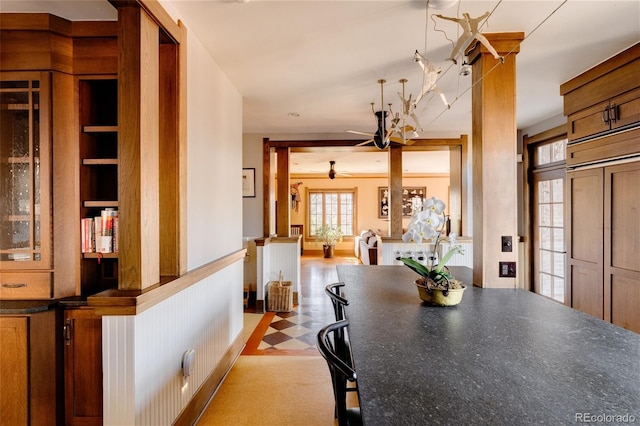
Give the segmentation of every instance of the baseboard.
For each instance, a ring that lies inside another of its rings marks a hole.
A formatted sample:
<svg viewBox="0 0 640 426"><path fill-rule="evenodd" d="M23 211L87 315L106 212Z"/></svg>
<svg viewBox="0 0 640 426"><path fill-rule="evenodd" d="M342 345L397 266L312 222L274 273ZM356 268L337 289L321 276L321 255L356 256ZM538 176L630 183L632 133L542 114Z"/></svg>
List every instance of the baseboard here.
<svg viewBox="0 0 640 426"><path fill-rule="evenodd" d="M176 426L190 426L194 425L204 410L218 387L222 382L225 376L231 368L234 362L241 352L245 344L242 333L239 333L223 356L219 363L188 403L173 424Z"/></svg>

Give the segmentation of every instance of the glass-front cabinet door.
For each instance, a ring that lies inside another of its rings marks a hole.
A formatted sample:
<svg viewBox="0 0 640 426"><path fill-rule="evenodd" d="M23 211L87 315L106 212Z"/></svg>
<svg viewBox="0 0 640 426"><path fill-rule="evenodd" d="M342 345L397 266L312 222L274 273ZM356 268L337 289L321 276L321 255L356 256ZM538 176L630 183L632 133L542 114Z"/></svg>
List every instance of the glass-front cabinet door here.
<svg viewBox="0 0 640 426"><path fill-rule="evenodd" d="M51 267L50 160L50 92L49 73L34 72L32 73L0 73L0 270L13 270L46 269ZM3 278L3 287L10 286L11 282L5 283ZM24 284L16 282L16 286Z"/></svg>

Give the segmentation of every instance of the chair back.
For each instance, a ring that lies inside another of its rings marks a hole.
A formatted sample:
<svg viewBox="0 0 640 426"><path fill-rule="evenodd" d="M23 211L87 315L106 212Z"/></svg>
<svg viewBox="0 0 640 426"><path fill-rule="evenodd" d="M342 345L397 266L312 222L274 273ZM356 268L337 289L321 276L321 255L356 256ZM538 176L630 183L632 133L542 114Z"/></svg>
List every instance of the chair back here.
<svg viewBox="0 0 640 426"><path fill-rule="evenodd" d="M348 300L342 297L340 289L346 285L342 282L329 284L325 287L325 291L330 298L334 309L335 319L336 321L340 321L345 319L344 307L349 305Z"/></svg>
<svg viewBox="0 0 640 426"><path fill-rule="evenodd" d="M339 338L336 334L337 331L342 331L344 336L345 328L349 325L348 320L344 320L335 322L321 328L317 336L317 346L319 351L327 362L330 372L334 393L336 408L336 414L339 426L357 424L361 424L361 420L359 409L353 409L347 408L347 392L351 391L358 388L348 388L348 382L356 382L357 378L354 368L346 362L336 350L336 342Z"/></svg>

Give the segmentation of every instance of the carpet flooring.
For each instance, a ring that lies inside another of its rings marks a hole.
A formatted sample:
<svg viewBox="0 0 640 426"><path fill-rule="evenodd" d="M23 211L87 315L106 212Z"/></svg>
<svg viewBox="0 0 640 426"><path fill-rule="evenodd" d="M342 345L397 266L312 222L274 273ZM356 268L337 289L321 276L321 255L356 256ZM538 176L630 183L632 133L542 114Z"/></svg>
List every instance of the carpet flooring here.
<svg viewBox="0 0 640 426"><path fill-rule="evenodd" d="M319 356L240 356L196 424L198 426L236 426L249 425L274 426L278 425L295 426L334 425L334 402L330 375L325 360Z"/></svg>

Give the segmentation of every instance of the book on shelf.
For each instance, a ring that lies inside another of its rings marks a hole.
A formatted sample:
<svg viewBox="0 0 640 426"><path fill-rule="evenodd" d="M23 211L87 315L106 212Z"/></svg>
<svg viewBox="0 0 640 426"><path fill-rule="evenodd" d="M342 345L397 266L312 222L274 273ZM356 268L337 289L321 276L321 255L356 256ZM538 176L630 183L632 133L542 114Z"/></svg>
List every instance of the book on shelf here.
<svg viewBox="0 0 640 426"><path fill-rule="evenodd" d="M95 216L91 218L85 218L81 219L81 245L82 253L92 253L96 252L103 253L118 253L118 211L112 208L106 208L101 211L99 216Z"/></svg>
<svg viewBox="0 0 640 426"><path fill-rule="evenodd" d="M95 252L95 231L92 218L82 218L81 221L81 249L82 253L90 253Z"/></svg>

